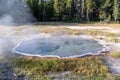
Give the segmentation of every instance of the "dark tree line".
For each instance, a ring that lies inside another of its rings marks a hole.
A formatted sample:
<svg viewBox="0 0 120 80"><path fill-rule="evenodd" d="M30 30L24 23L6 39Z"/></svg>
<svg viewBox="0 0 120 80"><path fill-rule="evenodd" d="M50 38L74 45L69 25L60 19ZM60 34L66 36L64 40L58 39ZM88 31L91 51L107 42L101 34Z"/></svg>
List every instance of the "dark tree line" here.
<svg viewBox="0 0 120 80"><path fill-rule="evenodd" d="M79 22L83 22L98 21L102 21L107 22L112 21L119 22L120 20L120 0L28 0L27 2L29 5L34 16L36 17L38 21L66 21Z"/></svg>

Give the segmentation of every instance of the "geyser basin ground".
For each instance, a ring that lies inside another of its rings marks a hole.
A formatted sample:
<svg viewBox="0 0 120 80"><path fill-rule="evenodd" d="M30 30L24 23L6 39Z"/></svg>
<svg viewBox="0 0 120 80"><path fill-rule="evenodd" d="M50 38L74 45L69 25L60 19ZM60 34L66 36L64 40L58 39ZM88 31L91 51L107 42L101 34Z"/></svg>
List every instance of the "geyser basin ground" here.
<svg viewBox="0 0 120 80"><path fill-rule="evenodd" d="M23 41L16 46L13 50L13 52L20 54L33 56L48 57L58 57L62 58L73 57L78 57L83 56L88 54L92 54L96 55L102 50L104 46L97 41L92 39L85 38L75 37L51 37L47 38L34 38L27 40Z"/></svg>

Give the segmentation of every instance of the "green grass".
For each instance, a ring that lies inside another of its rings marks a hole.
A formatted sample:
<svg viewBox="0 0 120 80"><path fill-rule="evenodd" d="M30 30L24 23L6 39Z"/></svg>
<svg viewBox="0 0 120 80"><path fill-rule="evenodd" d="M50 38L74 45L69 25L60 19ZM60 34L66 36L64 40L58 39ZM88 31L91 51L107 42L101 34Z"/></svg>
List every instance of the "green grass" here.
<svg viewBox="0 0 120 80"><path fill-rule="evenodd" d="M73 74L77 76L75 77L81 78L79 77L85 76L84 78L86 77L91 79L96 78L113 78L113 76L110 72L108 68L104 63L101 57L96 57L92 56L92 57L79 58L69 59L64 59L48 58L49 59L45 58L19 58L14 60L14 63L18 66L14 68L15 71L18 76L22 75L23 74L24 74L29 77L38 77L46 75L49 73L53 73L55 74L60 72L69 71L70 71L70 74L69 75ZM22 71L21 73L19 72Z"/></svg>

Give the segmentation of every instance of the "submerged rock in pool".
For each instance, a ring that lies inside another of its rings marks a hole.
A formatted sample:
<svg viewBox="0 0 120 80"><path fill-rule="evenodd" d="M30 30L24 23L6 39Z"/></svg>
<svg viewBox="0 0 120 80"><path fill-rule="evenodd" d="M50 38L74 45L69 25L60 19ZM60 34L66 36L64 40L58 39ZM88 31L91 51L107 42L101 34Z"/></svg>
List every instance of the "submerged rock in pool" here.
<svg viewBox="0 0 120 80"><path fill-rule="evenodd" d="M50 38L34 38L29 40L23 41L18 45L17 46L13 51L13 52L26 55L27 54L34 56L38 55L43 56L54 56L65 57L78 56L85 55L89 53L93 53L96 54L103 49L103 45L99 43L98 42L98 41L92 39L78 38L61 37L60 37L54 37Z"/></svg>

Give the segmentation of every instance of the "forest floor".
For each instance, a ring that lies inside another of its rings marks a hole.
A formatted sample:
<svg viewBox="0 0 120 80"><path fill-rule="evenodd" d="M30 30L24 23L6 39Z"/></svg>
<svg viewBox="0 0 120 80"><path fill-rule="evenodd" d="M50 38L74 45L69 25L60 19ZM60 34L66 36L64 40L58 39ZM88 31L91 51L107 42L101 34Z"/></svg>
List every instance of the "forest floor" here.
<svg viewBox="0 0 120 80"><path fill-rule="evenodd" d="M42 23L40 24L28 25L14 26L4 26L0 25L0 55L1 59L0 66L0 78L3 77L8 76L12 76L11 78L15 76L15 73L13 71L11 66L9 66L9 64L1 60L5 60L4 55L12 55L10 54L12 50L20 41L31 38L32 37L46 36L47 37L52 35L52 36L69 35L85 35L90 36L98 40L100 40L104 41L105 45L110 49L110 53L115 52L119 53L120 55L120 25L118 24L98 24L100 23L92 24L68 24L70 23L66 24L62 23L62 26L61 23L55 23L57 24L52 23L46 25L46 23ZM109 56L104 56L103 59L105 60L105 64L108 66L112 73L116 74L120 74L120 59L118 58L113 57ZM8 45L5 45L6 44ZM2 74L3 73L5 74Z"/></svg>

